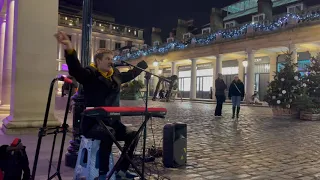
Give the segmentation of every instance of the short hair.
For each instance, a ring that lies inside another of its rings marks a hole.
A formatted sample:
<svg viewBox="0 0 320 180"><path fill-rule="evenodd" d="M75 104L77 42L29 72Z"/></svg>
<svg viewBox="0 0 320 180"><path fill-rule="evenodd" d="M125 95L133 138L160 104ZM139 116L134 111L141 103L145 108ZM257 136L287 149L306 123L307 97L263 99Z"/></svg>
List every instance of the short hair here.
<svg viewBox="0 0 320 180"><path fill-rule="evenodd" d="M100 49L98 49L95 54L94 57L94 64L97 65L97 61L98 59L102 59L105 54L112 54L113 56L114 52L108 49L102 48Z"/></svg>

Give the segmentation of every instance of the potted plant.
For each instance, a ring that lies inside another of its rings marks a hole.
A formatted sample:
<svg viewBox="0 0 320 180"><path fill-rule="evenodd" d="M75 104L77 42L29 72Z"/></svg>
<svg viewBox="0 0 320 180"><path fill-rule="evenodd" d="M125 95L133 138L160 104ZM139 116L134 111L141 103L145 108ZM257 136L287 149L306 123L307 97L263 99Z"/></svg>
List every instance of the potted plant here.
<svg viewBox="0 0 320 180"><path fill-rule="evenodd" d="M121 89L121 94L120 94L121 99L126 100L136 100L142 97L141 96L140 90L144 88L144 85L142 81L140 80L134 80L130 82L124 84Z"/></svg>
<svg viewBox="0 0 320 180"><path fill-rule="evenodd" d="M300 73L296 71L298 65L292 61L292 53L286 53L286 58L282 68L277 72L275 72L274 80L270 82L268 86L267 95L265 96L265 100L269 105L272 109L273 115L277 117L278 116L292 118L292 117L297 118L298 116L298 111L295 106L295 102L298 96L302 95L301 88L301 77Z"/></svg>
<svg viewBox="0 0 320 180"><path fill-rule="evenodd" d="M319 103L316 99L311 97L307 94L303 94L302 96L298 97L295 103L295 104L297 108L300 112L300 119L303 120L309 120L311 121L320 120L320 109Z"/></svg>

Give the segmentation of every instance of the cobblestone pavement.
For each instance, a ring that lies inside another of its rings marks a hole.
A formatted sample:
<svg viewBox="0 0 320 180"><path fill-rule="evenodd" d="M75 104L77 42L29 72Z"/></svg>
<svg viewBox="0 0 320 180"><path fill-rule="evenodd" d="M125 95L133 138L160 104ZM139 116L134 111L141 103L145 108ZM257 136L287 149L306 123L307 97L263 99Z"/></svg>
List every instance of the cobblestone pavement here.
<svg viewBox="0 0 320 180"><path fill-rule="evenodd" d="M198 180L207 179L231 180L244 179L254 179L271 180L292 179L305 180L320 179L320 162L319 158L320 134L320 122L307 122L291 119L273 119L269 108L257 107L242 107L240 119L237 121L231 120L231 106L225 105L223 111L224 117L218 119L213 117L215 105L177 101L173 103L155 102L150 102L150 106L165 107L169 110L166 120L158 119L153 119L152 124L156 145L161 144L162 133L162 129L165 124L169 122L185 122L188 126L188 166L177 169L165 169L158 165L159 172L163 175L173 180L182 179ZM39 180L45 179L47 164L50 151L50 138L45 136L44 143L44 150L39 162L38 175ZM36 143L36 136L22 136L28 144L28 151L31 163L33 160L33 156ZM132 124L134 129L141 121L140 117L131 118L126 117L122 119L125 124ZM124 101L121 105L128 106L143 106L143 101ZM72 179L72 169L63 167L63 175L64 179ZM154 143L153 139L150 122L148 126L148 147ZM0 137L0 144L9 142L14 137L4 135ZM57 110L56 114L61 120L63 112Z"/></svg>

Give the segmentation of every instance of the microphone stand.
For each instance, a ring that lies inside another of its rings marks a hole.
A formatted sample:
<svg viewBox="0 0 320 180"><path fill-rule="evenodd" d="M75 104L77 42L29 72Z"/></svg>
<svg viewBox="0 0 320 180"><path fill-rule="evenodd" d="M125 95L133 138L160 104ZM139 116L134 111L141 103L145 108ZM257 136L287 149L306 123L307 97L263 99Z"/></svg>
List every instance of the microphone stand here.
<svg viewBox="0 0 320 180"><path fill-rule="evenodd" d="M125 66L129 66L140 70L146 73L144 79L145 77L146 83L146 89L145 98L146 96L145 105L145 121L147 121L149 117L148 112L148 101L149 87L149 83L151 76L152 75L164 81L171 83L171 80L167 79L151 73L152 72L146 71L146 70L135 65L133 65L127 62L120 60ZM147 128L146 130L147 126L146 123L143 128L144 128L143 135L143 144L142 161L142 175L141 179L144 180L145 180L144 176L145 166L145 152L146 146Z"/></svg>

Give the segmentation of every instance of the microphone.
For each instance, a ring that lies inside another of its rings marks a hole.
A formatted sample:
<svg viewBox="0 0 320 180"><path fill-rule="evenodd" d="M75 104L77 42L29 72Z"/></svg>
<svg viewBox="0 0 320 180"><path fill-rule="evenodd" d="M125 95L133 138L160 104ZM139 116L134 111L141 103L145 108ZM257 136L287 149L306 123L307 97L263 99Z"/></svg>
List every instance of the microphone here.
<svg viewBox="0 0 320 180"><path fill-rule="evenodd" d="M57 78L57 80L62 81L63 81L68 84L72 84L73 82L71 79L64 76L61 76Z"/></svg>

